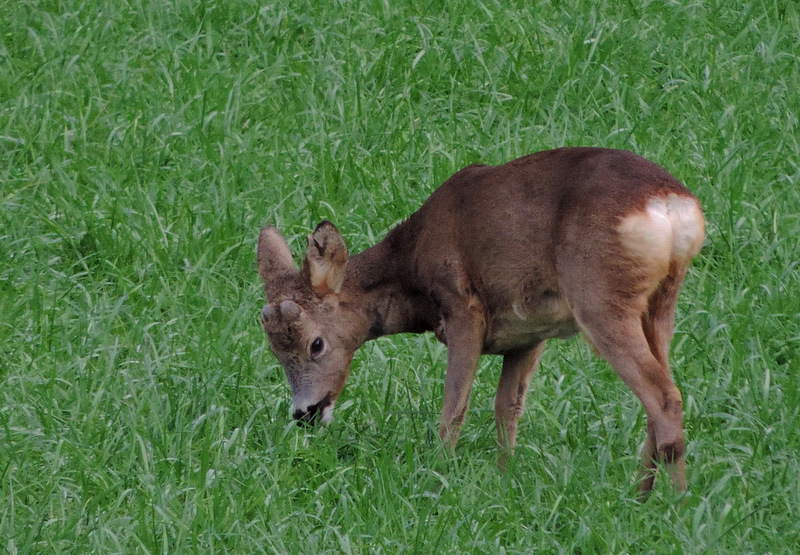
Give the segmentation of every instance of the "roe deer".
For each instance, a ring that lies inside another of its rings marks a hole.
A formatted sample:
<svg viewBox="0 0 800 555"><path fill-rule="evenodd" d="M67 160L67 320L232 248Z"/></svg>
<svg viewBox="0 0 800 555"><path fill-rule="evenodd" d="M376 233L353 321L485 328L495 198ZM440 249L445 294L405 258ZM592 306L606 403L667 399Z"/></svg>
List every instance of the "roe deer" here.
<svg viewBox="0 0 800 555"><path fill-rule="evenodd" d="M264 226L258 241L258 264L268 302L261 315L274 354L285 368L291 390L295 420L308 423L328 422L348 376L353 353L366 341L389 334L432 331L448 350L440 435L447 446L455 445L466 411L480 354L504 355L495 404L497 436L504 453L512 452L528 386L548 338L566 338L580 331L642 402L647 416L647 435L643 451L640 487L644 496L652 489L656 463L663 462L678 490L686 490L681 394L672 379L667 359L678 292L688 267L704 240L704 216L698 200L678 181L658 165L627 151L593 148L564 148L532 154L499 166L473 165L456 172L410 217L387 234L376 246L351 257L337 227L324 220L309 237L302 269L295 267L287 244L275 227Z"/></svg>

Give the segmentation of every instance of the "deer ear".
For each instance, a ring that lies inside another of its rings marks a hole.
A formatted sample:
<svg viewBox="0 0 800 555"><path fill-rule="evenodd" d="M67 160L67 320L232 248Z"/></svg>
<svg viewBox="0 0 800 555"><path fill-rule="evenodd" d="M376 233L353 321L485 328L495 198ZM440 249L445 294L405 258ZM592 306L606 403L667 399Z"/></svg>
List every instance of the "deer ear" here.
<svg viewBox="0 0 800 555"><path fill-rule="evenodd" d="M323 221L317 227L313 233L308 236L308 241L304 269L314 290L321 295L340 292L344 278L348 257L347 247L338 229L330 221Z"/></svg>
<svg viewBox="0 0 800 555"><path fill-rule="evenodd" d="M275 293L276 285L288 274L294 274L298 271L292 258L291 253L285 241L278 230L271 226L265 226L261 231L258 242L257 255L259 272L264 283L265 292L269 298Z"/></svg>

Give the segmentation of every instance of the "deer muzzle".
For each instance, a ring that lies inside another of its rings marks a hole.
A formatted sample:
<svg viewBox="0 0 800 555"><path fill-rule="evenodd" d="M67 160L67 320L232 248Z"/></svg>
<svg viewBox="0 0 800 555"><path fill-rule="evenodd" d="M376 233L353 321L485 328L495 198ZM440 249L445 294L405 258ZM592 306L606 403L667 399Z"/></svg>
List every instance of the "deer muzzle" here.
<svg viewBox="0 0 800 555"><path fill-rule="evenodd" d="M331 394L329 393L317 403L309 405L305 408L294 408L293 417L299 426L313 426L320 422L327 423L333 420L332 416L334 403L331 399Z"/></svg>

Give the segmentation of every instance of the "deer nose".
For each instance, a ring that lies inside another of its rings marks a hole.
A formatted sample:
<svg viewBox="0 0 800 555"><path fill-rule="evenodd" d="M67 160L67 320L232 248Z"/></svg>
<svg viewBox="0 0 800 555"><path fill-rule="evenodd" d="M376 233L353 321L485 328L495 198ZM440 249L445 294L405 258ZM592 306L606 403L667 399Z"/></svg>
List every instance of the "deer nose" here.
<svg viewBox="0 0 800 555"><path fill-rule="evenodd" d="M322 400L315 404L309 405L305 410L301 409L294 410L293 417L299 426L313 426L318 423L324 409L329 406L331 402L330 398L330 394L326 394Z"/></svg>

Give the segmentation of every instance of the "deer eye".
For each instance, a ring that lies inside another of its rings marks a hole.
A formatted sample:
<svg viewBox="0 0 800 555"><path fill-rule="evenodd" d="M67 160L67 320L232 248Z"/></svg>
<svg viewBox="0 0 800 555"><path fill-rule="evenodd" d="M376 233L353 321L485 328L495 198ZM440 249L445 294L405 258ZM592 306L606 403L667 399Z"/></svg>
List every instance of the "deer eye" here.
<svg viewBox="0 0 800 555"><path fill-rule="evenodd" d="M309 351L312 358L319 356L322 352L324 348L324 342L321 337L318 337L311 343Z"/></svg>

